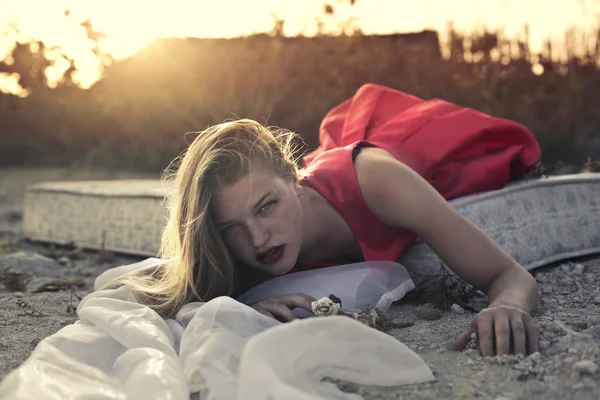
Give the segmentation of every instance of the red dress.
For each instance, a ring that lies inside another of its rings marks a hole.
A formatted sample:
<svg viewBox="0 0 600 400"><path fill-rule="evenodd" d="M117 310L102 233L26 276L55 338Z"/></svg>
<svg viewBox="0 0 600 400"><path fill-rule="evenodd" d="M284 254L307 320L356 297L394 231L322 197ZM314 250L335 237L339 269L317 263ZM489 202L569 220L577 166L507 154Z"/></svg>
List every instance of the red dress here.
<svg viewBox="0 0 600 400"><path fill-rule="evenodd" d="M472 109L462 107L440 100L424 101L414 96L379 85L368 84L361 87L354 96L331 110L324 119L320 128L320 146L303 158L303 166L311 175L302 182L320 193L343 217L360 246L365 260L396 261L416 240L415 235L408 231L385 224L370 211L360 192L353 162L353 152L356 147L375 146L385 150L425 178L446 199L503 188L507 182L524 174L540 160L541 154L539 146L532 133L523 126L515 122L490 116ZM299 262L290 272L334 265Z"/></svg>

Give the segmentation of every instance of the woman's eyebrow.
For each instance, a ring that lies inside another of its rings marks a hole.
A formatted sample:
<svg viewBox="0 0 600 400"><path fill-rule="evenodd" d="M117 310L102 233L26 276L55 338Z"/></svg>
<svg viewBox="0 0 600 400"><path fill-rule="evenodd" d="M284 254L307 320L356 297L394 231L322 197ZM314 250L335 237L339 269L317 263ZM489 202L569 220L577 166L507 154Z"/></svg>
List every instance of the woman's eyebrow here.
<svg viewBox="0 0 600 400"><path fill-rule="evenodd" d="M271 190L261 196L258 200L251 208L251 210L258 208L264 201L264 200L274 192ZM218 222L215 224L219 227L222 227L233 223L233 221L224 221L222 222Z"/></svg>

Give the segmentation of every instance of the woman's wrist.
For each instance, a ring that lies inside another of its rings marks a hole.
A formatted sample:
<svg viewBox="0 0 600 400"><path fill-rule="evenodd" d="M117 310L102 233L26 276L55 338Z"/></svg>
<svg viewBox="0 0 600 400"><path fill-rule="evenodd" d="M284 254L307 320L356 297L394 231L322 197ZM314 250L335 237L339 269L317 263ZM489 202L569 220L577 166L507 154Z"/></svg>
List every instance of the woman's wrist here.
<svg viewBox="0 0 600 400"><path fill-rule="evenodd" d="M538 287L535 278L527 271L521 267L508 270L497 278L488 289L489 307L502 306L500 305L515 307L530 314L536 307L538 296Z"/></svg>

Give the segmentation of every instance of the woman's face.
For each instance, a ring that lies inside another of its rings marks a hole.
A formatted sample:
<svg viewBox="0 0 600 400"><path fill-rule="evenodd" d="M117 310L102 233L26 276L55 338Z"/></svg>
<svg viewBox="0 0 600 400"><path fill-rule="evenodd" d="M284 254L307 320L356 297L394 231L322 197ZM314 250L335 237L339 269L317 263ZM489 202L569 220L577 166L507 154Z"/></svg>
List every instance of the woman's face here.
<svg viewBox="0 0 600 400"><path fill-rule="evenodd" d="M302 193L302 187L296 183L285 180L267 167L255 170L232 185L224 187L217 191L211 203L211 214L219 229L226 246L235 258L248 265L274 275L282 275L289 271L296 264L302 243L303 226L302 221L303 213L299 197Z"/></svg>

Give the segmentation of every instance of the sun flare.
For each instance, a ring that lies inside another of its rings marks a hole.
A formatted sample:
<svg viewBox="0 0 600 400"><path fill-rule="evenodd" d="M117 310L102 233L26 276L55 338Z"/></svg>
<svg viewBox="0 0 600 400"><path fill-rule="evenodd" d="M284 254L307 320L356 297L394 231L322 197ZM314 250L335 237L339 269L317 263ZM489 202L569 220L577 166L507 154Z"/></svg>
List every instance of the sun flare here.
<svg viewBox="0 0 600 400"><path fill-rule="evenodd" d="M545 2L540 0L423 0L419 2L391 2L387 0L356 0L354 7L338 0L253 0L223 0L219 2L204 0L173 0L169 3L157 0L94 0L20 0L0 4L0 33L4 29L6 40L0 41L0 60L9 60L15 40L26 43L32 39L44 42L46 56L54 63L44 71L50 86L57 86L73 62L76 70L73 75L74 82L83 88L92 86L103 74L104 62L96 53L109 55L117 61L131 56L155 39L165 37L231 37L268 31L273 27L275 17L285 20L284 35L304 34L310 36L316 32L316 18L324 18L323 8L326 3L334 4L336 18L355 17L365 35L436 29L443 35L448 21L452 20L456 29L466 31L486 27L503 30L508 37L522 37L524 24L530 27L530 44L534 52L540 49L547 38L560 38L572 26L585 29L597 26L600 9L600 1L593 0ZM15 75L0 74L0 91L15 90ZM97 43L89 39L82 22L92 20L93 30L103 34ZM18 28L18 32L10 29L11 23Z"/></svg>

